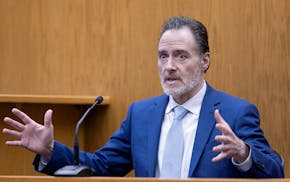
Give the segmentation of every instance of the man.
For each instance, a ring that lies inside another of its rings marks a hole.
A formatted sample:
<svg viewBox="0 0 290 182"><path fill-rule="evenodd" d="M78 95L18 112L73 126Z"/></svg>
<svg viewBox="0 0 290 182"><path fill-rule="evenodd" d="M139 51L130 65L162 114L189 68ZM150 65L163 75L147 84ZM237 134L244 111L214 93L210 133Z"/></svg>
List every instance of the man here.
<svg viewBox="0 0 290 182"><path fill-rule="evenodd" d="M192 177L235 177L268 178L284 177L284 173L280 158L271 149L259 125L259 116L258 111L254 105L246 101L215 90L204 81L204 75L210 65L210 58L207 33L206 29L200 22L184 17L173 17L166 22L161 33L158 46L158 67L161 83L165 94L160 96L133 103L129 108L128 113L119 130L115 132L107 143L93 154L81 152L80 157L81 163L89 166L95 169L96 175L123 176L133 168L136 176L141 177L181 178ZM34 163L36 170L50 175L59 168L72 163L72 150L53 139L52 110L48 110L44 117L44 125L38 124L21 111L13 108L12 112L23 122L19 122L8 117L4 118L4 122L15 128L15 130L3 129L3 133L10 134L21 139L17 141L7 141L6 145L21 146L37 154Z"/></svg>

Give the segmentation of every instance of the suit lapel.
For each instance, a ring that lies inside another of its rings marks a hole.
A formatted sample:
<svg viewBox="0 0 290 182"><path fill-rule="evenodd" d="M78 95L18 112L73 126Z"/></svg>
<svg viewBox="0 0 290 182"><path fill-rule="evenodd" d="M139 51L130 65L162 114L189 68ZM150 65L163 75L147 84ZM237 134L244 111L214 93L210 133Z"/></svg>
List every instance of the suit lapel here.
<svg viewBox="0 0 290 182"><path fill-rule="evenodd" d="M161 100L156 100L156 101L149 110L150 116L148 116L149 119L147 123L149 124L147 125L148 129L148 167L149 177L154 177L157 164L159 140L160 136L162 122L164 118L165 110L166 107L168 102L168 96L164 95L162 95L160 99Z"/></svg>
<svg viewBox="0 0 290 182"><path fill-rule="evenodd" d="M203 101L200 113L194 144L190 166L189 175L191 177L195 169L204 149L213 128L214 128L215 124L214 111L219 103L215 96L216 91L213 89L208 85L207 86L207 90L204 98Z"/></svg>

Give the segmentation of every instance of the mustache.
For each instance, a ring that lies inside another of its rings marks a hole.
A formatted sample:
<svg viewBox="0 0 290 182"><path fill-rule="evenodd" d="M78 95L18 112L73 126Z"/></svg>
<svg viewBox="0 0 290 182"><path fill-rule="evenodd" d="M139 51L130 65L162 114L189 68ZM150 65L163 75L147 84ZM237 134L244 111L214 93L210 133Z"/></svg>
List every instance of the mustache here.
<svg viewBox="0 0 290 182"><path fill-rule="evenodd" d="M164 81L169 80L181 80L181 77L175 74L163 74L162 76Z"/></svg>

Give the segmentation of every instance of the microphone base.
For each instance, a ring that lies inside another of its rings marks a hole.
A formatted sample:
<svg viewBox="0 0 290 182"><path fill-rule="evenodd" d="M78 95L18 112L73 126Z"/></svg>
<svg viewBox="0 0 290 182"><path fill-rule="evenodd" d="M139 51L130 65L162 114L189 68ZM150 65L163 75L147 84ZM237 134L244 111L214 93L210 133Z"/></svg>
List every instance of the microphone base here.
<svg viewBox="0 0 290 182"><path fill-rule="evenodd" d="M87 166L79 165L69 165L61 168L56 171L55 170L54 176L71 177L88 176L93 176L95 171Z"/></svg>

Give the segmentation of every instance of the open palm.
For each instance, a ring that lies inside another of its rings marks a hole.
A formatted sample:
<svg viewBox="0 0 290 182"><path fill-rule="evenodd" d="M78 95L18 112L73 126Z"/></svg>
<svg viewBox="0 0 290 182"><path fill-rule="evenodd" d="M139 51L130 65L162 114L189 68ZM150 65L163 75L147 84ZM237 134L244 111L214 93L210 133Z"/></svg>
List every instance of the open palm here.
<svg viewBox="0 0 290 182"><path fill-rule="evenodd" d="M20 146L25 148L33 152L49 158L51 155L53 147L53 135L52 114L52 110L47 110L44 116L44 125L39 124L33 120L27 115L23 112L18 109L14 108L10 111L22 121L20 122L9 117L4 117L4 122L14 128L12 129L4 128L3 133L12 135L18 139L13 141L6 141L6 144L10 146Z"/></svg>

